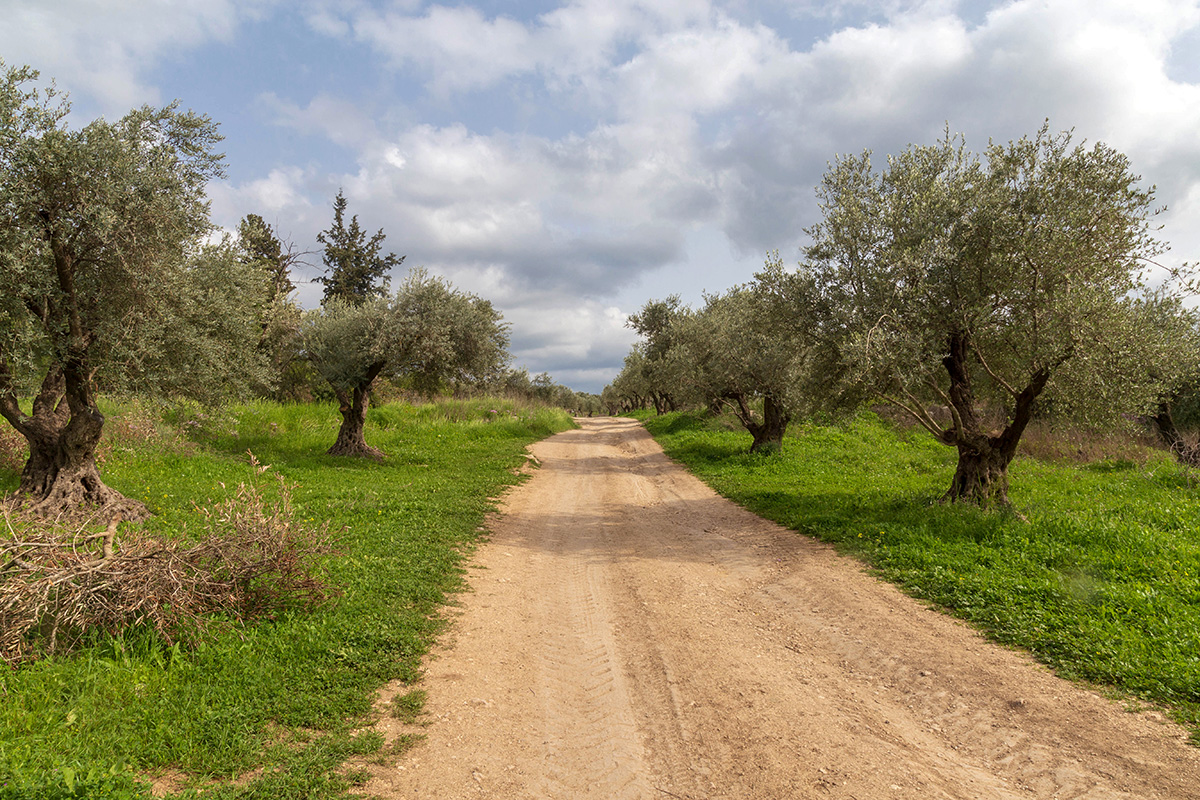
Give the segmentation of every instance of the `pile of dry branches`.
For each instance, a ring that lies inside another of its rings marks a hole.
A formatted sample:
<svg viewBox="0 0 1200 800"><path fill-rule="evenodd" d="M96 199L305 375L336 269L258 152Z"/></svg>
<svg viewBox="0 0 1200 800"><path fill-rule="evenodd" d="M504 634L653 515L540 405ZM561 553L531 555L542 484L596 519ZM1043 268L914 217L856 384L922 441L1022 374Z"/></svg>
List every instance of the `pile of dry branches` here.
<svg viewBox="0 0 1200 800"><path fill-rule="evenodd" d="M312 529L295 522L287 486L280 479L278 499L269 502L255 485L241 485L232 498L206 511L205 531L198 540L178 541L151 538L138 532L118 533L121 517L112 518L103 532L27 517L10 507L3 512L8 535L0 535L0 658L10 664L69 649L91 632L115 633L132 626L150 626L168 643L192 641L207 625L235 623L289 608L311 608L327 598L331 589L317 576L318 558L331 550L327 527Z"/></svg>
<svg viewBox="0 0 1200 800"><path fill-rule="evenodd" d="M1190 468L1200 468L1200 438L1193 431L1179 436L1171 445L1170 449L1178 461Z"/></svg>

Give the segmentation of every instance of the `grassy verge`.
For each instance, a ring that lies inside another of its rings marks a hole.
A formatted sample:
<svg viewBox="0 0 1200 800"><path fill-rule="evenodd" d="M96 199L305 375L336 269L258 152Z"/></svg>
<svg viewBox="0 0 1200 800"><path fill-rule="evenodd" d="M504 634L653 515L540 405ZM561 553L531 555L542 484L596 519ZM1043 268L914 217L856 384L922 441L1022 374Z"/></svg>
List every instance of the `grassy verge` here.
<svg viewBox="0 0 1200 800"><path fill-rule="evenodd" d="M383 742L362 725L370 719L375 692L385 681L418 679L421 659L439 628L439 608L462 583L461 561L498 493L513 482L527 444L572 424L563 411L522 409L504 401L486 400L412 407L392 404L369 412L367 440L389 454L383 464L324 456L336 434L338 416L334 406L243 405L217 413L178 407L158 424L136 409L113 409L102 469L110 485L145 502L157 513L147 528L167 536L186 536L198 526L198 510L230 495L239 483L257 479L246 451L291 482L296 514L314 526L330 520L338 553L325 562L326 577L342 594L312 614L287 614L235 630L215 631L197 649L169 648L144 632L100 641L71 656L37 661L0 676L0 798L139 797L147 794L144 776L174 775L177 795L213 798L340 798L360 778L342 768L348 757L377 751ZM15 488L17 474L0 469L0 490ZM262 476L264 493L274 489Z"/></svg>
<svg viewBox="0 0 1200 800"><path fill-rule="evenodd" d="M779 456L749 455L747 434L684 413L645 418L645 424L667 451L723 495L757 513L793 529L839 545L914 596L929 600L974 623L1000 642L1025 648L1065 677L1114 686L1132 696L1165 705L1200 738L1200 491L1194 478L1165 456L1142 465L1124 461L1065 466L1023 457L1012 464L1010 498L1024 517L936 503L952 478L955 453L919 431L902 432L867 414L842 427L794 426Z"/></svg>

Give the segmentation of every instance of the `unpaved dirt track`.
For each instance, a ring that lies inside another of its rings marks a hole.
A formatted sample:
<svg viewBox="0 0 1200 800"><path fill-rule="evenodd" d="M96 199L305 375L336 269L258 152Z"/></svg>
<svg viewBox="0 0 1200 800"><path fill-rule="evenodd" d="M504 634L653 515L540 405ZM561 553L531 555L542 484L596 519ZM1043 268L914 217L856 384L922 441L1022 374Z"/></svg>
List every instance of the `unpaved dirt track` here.
<svg viewBox="0 0 1200 800"><path fill-rule="evenodd" d="M364 792L391 798L857 798L1200 798L1200 752L1186 744L1183 730L1154 713L1129 713L1120 705L1055 677L1027 657L985 642L976 632L865 574L857 562L729 504L668 459L643 429L630 420L596 418L531 448L542 467L507 498L487 545L481 546L451 631L427 667L427 738L396 765L377 767Z"/></svg>

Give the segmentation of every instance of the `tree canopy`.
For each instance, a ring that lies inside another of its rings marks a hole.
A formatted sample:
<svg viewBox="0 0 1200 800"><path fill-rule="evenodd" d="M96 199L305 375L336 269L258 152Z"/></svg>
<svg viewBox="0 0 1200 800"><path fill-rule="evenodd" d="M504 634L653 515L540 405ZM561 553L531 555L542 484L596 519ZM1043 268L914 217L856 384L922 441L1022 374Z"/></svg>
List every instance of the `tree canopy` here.
<svg viewBox="0 0 1200 800"><path fill-rule="evenodd" d="M893 404L958 453L957 469L944 499L1007 504L1008 467L1034 414L1052 414L1096 426L1150 413L1168 440L1179 441L1167 411L1192 394L1197 372L1195 315L1184 311L1177 294L1194 284L1193 267L1162 270L1154 261L1165 248L1155 233L1152 187L1143 186L1124 155L1105 145L1076 143L1070 132L1051 134L1048 123L1035 135L973 153L950 131L934 146L910 146L877 170L870 153L836 158L817 189L822 217L805 231L812 239L797 270L786 270L776 255L750 284L710 297L698 312L681 307L677 297L648 304L629 321L643 336L604 395L607 403L639 406L662 391L687 402L729 406L755 437L754 449L780 441L791 415L835 411L879 400ZM1146 279L1151 268L1169 281L1153 286Z"/></svg>
<svg viewBox="0 0 1200 800"><path fill-rule="evenodd" d="M1056 410L1091 422L1145 409L1161 388L1145 361L1167 354L1139 332L1134 297L1145 288L1140 277L1146 264L1163 250L1151 225L1153 189L1142 187L1122 154L1104 145L1073 144L1071 133L1052 135L1046 126L1034 137L988 147L981 160L951 135L934 146L912 146L875 172L869 154L837 159L817 189L824 218L809 229L808 267L834 318L829 330L841 331L840 348L852 373L878 395L907 412L940 441L958 449L960 462L946 498L1007 502L1007 467L1040 399L1054 397ZM941 405L949 418L941 421L929 409Z"/></svg>
<svg viewBox="0 0 1200 800"><path fill-rule="evenodd" d="M674 361L678 354L676 328L681 315L687 313L678 295L672 295L663 300L652 300L647 302L640 311L629 316L626 324L644 338L644 342L637 365L641 372L638 380L643 394L652 400L658 413L676 409L676 372ZM627 359L626 369L632 367Z"/></svg>
<svg viewBox="0 0 1200 800"><path fill-rule="evenodd" d="M648 396L660 413L678 403L703 405L716 412L728 407L753 437L751 451L778 450L782 445L784 435L793 416L840 408L849 396L840 384L842 373L834 341L823 332L826 319L822 298L808 273L785 269L777 253L773 253L752 282L715 295L706 295L704 307L696 310L683 306L678 296L646 303L640 313L630 316L630 326L643 335L643 340L629 355L608 396L635 406Z"/></svg>
<svg viewBox="0 0 1200 800"><path fill-rule="evenodd" d="M244 262L257 264L269 276L273 299L277 302L284 302L295 289L291 276L291 269L302 260L303 255L290 244L284 245L271 227L261 216L252 213L246 215L239 224L237 235L238 245L241 250L241 258Z"/></svg>
<svg viewBox="0 0 1200 800"><path fill-rule="evenodd" d="M210 230L205 185L222 174L216 125L206 117L171 106L135 109L116 122L97 120L75 130L65 123L69 105L52 89L38 90L34 70L0 66L0 413L27 441L31 450L18 490L47 512L75 509L80 503L121 504L131 516L144 512L102 483L93 460L104 419L96 404L97 387L130 385L155 390L234 386L265 377L255 356L229 358L231 348L241 347L262 294L229 290L254 281L225 250L201 245ZM20 408L19 396L34 394L31 414Z"/></svg>
<svg viewBox="0 0 1200 800"><path fill-rule="evenodd" d="M820 297L807 273L786 270L775 252L750 284L735 287L722 294L707 296L705 306L697 312L680 314L674 329L674 380L680 394L690 402L704 404L711 408L728 407L753 437L751 452L778 450L792 417L807 416L839 406L843 397L838 382L840 371L833 341L822 333L824 316Z"/></svg>
<svg viewBox="0 0 1200 800"><path fill-rule="evenodd" d="M500 315L488 301L455 289L446 281L419 269L411 271L394 297L370 300L358 305L334 299L306 314L303 326L304 348L311 362L332 387L338 399L343 420L330 454L378 457L382 454L366 444L363 430L371 392L377 377L408 378L419 391L433 392L444 382L473 382L495 378L508 361L508 330Z"/></svg>

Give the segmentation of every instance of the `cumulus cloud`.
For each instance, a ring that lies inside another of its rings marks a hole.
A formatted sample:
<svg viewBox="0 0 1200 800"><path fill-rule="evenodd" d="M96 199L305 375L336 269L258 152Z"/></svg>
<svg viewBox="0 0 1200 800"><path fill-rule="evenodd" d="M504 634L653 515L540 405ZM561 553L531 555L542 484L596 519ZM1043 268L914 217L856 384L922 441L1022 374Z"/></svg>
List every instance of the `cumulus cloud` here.
<svg viewBox="0 0 1200 800"><path fill-rule="evenodd" d="M40 5L0 0L9 23L0 32L0 50L10 59L52 52L39 66L121 110L155 95L152 67L174 49L237 39L240 24L260 13L299 14L312 32L361 59L355 87L296 83L260 99L274 125L337 145L352 166L269 163L253 178L213 189L214 213L226 225L250 211L272 218L308 247L330 220L329 202L340 186L367 229L384 228L391 248L496 301L514 323L514 349L532 370L591 377L618 365L631 337L623 322L640 289L721 290L749 276L767 250L779 248L790 261L816 217L813 188L835 155L870 149L881 155L935 140L947 124L974 149L1036 131L1046 117L1054 128L1075 128L1077 139L1102 140L1123 151L1170 207L1165 234L1182 260L1200 251L1200 85L1187 82L1182 54L1200 33L1200 4L1194 0L1007 0L907 0L800 3L777 0L570 0L541 13L488 13L469 3L307 0L298 10L269 1L140 4L75 0ZM533 118L513 111L521 103L536 108Z"/></svg>
<svg viewBox="0 0 1200 800"><path fill-rule="evenodd" d="M363 148L378 139L374 121L360 108L343 98L321 93L314 96L304 108L280 98L275 93L265 93L259 97L260 105L274 115L275 123L309 134L322 136L339 145L352 148Z"/></svg>
<svg viewBox="0 0 1200 800"><path fill-rule="evenodd" d="M928 8L881 23L839 30L804 52L793 52L765 67L774 78L760 78L731 122L729 135L706 152L727 190L725 230L736 243L747 248L782 245L796 229L796 219L814 219L811 189L834 155L870 149L880 153L896 152L911 142L931 143L946 125L965 133L972 149L983 149L990 137L1002 141L1033 133L1047 117L1055 129L1074 128L1079 138L1103 140L1129 154L1136 168L1160 185L1160 196L1170 203L1199 178L1200 143L1191 133L1200 121L1200 87L1170 80L1163 62L1171 40L1197 24L1197 4L1165 2L1140 6L1136 13L1125 3L1041 3L1023 0L994 9L979 25L969 26L953 14L931 16Z"/></svg>
<svg viewBox="0 0 1200 800"><path fill-rule="evenodd" d="M530 19L490 17L470 7L370 11L348 15L353 35L380 51L396 71L415 70L428 76L428 92L463 96L534 78L551 97L583 99L591 115L590 128L559 136L471 130L464 125L419 125L390 134L360 151L359 172L344 181L415 250L470 282L488 274L521 292L538 287L574 293L543 297L522 322L524 350L538 361L554 356L587 359L565 330L575 308L618 294L651 272L674 269L685 291L689 280L685 240L696 229L721 229L735 250L730 274L742 279L768 248L794 254L816 212L812 189L834 155L870 148L882 154L936 139L945 125L967 134L970 147L1033 133L1047 116L1054 127L1074 127L1079 138L1102 139L1127 152L1182 217L1192 212L1200 153L1193 133L1200 114L1200 87L1171 80L1164 67L1173 39L1198 24L1196 3L1150 2L1131 12L1129 4L1019 0L967 17L956 2L900 2L798 48L793 37L705 2L598 4L582 0ZM863 4L824 6L834 20L863 17ZM1167 230L1190 250L1200 244L1183 231Z"/></svg>
<svg viewBox="0 0 1200 800"><path fill-rule="evenodd" d="M358 38L373 44L397 67L416 65L429 74L431 89L447 91L486 87L511 75L528 70L536 63L529 30L519 22L503 17L488 19L475 8L435 6L419 17L368 10L355 17L352 26Z"/></svg>
<svg viewBox="0 0 1200 800"><path fill-rule="evenodd" d="M284 215L293 216L306 213L312 206L309 195L313 174L296 167L272 170L264 177L252 180L236 187L226 183L215 183L209 186L209 196L213 203L215 215L224 218L237 214L241 208L261 209L258 213L279 216Z"/></svg>
<svg viewBox="0 0 1200 800"><path fill-rule="evenodd" d="M75 95L88 97L103 114L117 117L135 105L163 102L150 74L157 60L170 56L174 50L191 48L211 40L230 42L243 20L262 18L279 0L166 0L149 4L135 0L58 0L33 4L22 0L0 0L0 52L9 63L26 63L73 89Z"/></svg>

